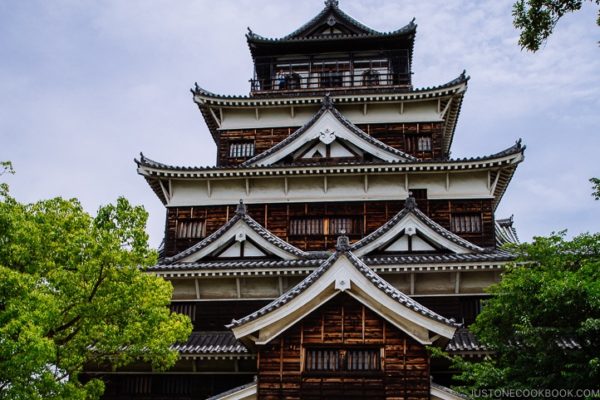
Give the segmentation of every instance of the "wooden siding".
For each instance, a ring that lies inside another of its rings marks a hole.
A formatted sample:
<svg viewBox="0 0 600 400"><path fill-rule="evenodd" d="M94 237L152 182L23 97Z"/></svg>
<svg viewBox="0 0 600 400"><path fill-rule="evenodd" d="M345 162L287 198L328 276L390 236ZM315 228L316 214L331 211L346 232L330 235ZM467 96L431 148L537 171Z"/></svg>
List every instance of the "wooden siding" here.
<svg viewBox="0 0 600 400"><path fill-rule="evenodd" d="M396 149L407 152L419 158L426 159L436 159L443 158L442 147L442 122L437 122L425 123L383 124L362 124L357 126L368 134ZM262 153L283 140L298 129L297 127L283 127L281 128L250 129L232 130L224 130L220 132L218 147L218 153L217 166L224 166L238 165L249 158L230 158L230 145L236 143L255 143L255 155ZM408 147L408 141L411 136L416 137L420 135L432 135L432 152L411 151Z"/></svg>
<svg viewBox="0 0 600 400"><path fill-rule="evenodd" d="M300 399L307 400L326 398L330 400L342 399L346 400L359 399L429 399L430 381L428 354L423 346L395 327L385 321L372 311L345 294L340 294L305 318L268 344L258 349L258 400ZM315 348L320 346L330 348L372 348L381 350L381 370L364 372L328 372L304 371L304 356L306 349Z"/></svg>
<svg viewBox="0 0 600 400"><path fill-rule="evenodd" d="M380 227L404 207L404 201L370 201L371 202L319 203L263 204L248 205L248 214L267 229L284 240L304 250L326 250L334 247L337 235L296 235L292 236L288 234L290 218L338 216L360 216L363 220L363 235L350 235L351 240L357 240ZM452 213L475 213L481 215L482 229L480 233L464 233L459 235L480 246L495 247L495 237L493 207L492 200L488 199L458 200L432 200L418 199L418 204L421 210L446 229L451 229ZM187 220L200 218L205 221L205 234L210 235L224 224L234 215L235 205L228 206L168 207L165 237L165 256L172 256L198 242L201 239L177 239L176 234L178 224Z"/></svg>

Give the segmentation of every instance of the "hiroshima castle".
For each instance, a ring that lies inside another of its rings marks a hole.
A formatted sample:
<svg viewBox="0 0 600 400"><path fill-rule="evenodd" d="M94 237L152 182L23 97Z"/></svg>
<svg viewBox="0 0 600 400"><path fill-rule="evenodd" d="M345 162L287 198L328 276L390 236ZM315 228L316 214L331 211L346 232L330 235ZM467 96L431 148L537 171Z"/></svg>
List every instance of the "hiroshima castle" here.
<svg viewBox="0 0 600 400"><path fill-rule="evenodd" d="M490 353L468 329L480 311L487 287L496 282L513 256L500 248L505 243L518 241L511 219L497 219L495 212L525 152L519 141L490 155L451 159L450 153L469 77L459 71L451 82L423 88L412 87L412 63L417 26L414 20L392 32L379 32L346 15L336 0L327 0L323 9L304 25L282 38L267 38L249 29L246 38L254 66L249 95L220 95L197 84L191 93L217 148L216 166L171 166L141 154L136 169L166 208L165 234L158 264L147 270L173 283L172 311L190 316L194 329L187 342L175 344L181 358L170 371L156 372L143 362L113 371L99 368L86 371L91 376L101 376L106 384L105 400L277 399L460 399L464 397L449 389L454 372L445 360L430 358L430 345L475 361Z"/></svg>

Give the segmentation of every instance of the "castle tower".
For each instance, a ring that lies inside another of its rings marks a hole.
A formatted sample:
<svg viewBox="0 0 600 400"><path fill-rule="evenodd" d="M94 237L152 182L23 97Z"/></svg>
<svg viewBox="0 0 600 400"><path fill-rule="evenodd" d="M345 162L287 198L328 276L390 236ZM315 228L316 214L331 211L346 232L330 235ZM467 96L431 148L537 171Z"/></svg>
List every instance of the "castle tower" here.
<svg viewBox="0 0 600 400"><path fill-rule="evenodd" d="M107 379L106 399L193 399L211 397L215 399L410 399L451 398L456 395L438 384L450 384L448 367L430 360L424 346L437 346L457 354L480 357L486 353L466 327L473 322L486 295L484 289L499 279L499 274L512 257L498 246L517 239L510 220L496 220L494 213L525 151L520 142L495 154L462 159L450 158L450 149L469 78L464 72L448 84L414 89L411 78L416 25L413 21L393 32L377 32L343 13L336 0L327 0L322 11L304 25L283 38L265 38L250 30L246 36L255 67L248 96L221 96L196 85L192 94L217 146L216 166L203 167L166 165L142 155L136 162L139 171L166 208L165 238L160 263L149 270L174 284L173 311L190 315L195 329L188 342L178 345L182 358L171 372L157 375L141 364L113 374L97 371Z"/></svg>

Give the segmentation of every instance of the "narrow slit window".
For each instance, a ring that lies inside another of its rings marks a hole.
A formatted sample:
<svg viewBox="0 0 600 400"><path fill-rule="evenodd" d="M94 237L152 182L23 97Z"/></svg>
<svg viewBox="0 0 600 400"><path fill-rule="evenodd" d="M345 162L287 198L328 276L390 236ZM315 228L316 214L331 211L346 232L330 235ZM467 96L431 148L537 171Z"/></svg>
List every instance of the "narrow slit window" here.
<svg viewBox="0 0 600 400"><path fill-rule="evenodd" d="M236 143L231 143L229 149L229 158L246 158L254 156L255 150L255 146L253 142L240 142Z"/></svg>
<svg viewBox="0 0 600 400"><path fill-rule="evenodd" d="M432 140L431 136L420 136L418 137L417 146L417 150L421 152L428 152L432 151Z"/></svg>
<svg viewBox="0 0 600 400"><path fill-rule="evenodd" d="M204 235L204 229L205 225L203 220L181 220L177 222L176 233L176 238L181 239L191 239L202 238Z"/></svg>
<svg viewBox="0 0 600 400"><path fill-rule="evenodd" d="M452 216L451 224L451 228L453 232L460 233L481 233L482 229L481 215L477 214L456 214Z"/></svg>
<svg viewBox="0 0 600 400"><path fill-rule="evenodd" d="M381 370L381 354L380 349L307 349L305 355L305 370L309 372L340 372L363 371L377 371Z"/></svg>

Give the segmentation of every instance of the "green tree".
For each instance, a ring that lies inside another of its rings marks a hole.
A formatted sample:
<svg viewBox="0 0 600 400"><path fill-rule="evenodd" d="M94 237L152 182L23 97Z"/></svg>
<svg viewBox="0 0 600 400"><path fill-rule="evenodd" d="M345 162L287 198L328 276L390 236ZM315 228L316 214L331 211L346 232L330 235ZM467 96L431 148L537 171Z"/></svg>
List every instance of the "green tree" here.
<svg viewBox="0 0 600 400"><path fill-rule="evenodd" d="M513 23L515 27L521 31L519 39L519 43L522 48L529 50L533 52L537 51L552 33L557 23L565 14L580 10L583 4L584 0L518 0L513 6ZM596 22L600 26L600 11ZM600 0L589 0L599 4Z"/></svg>
<svg viewBox="0 0 600 400"><path fill-rule="evenodd" d="M455 364L463 373L457 377L464 384L459 389L467 393L480 389L583 388L597 389L597 385L600 380L600 276L600 234L583 234L570 240L565 240L565 232L545 237L536 237L532 243L519 245L513 248L518 256L516 263L508 268L499 283L491 287L490 291L493 295L485 304L481 313L470 329L494 352L493 356L480 363L474 363L455 358ZM565 341L577 343L576 348L565 346Z"/></svg>
<svg viewBox="0 0 600 400"><path fill-rule="evenodd" d="M85 212L78 201L58 198L23 205L10 196L4 185L0 203L0 399L22 400L43 399L96 399L103 393L103 383L96 379L83 384L77 379L86 364L121 366L136 360L151 363L154 368L163 369L173 365L179 355L169 347L175 342L186 340L191 330L191 324L188 317L170 312L168 307L173 287L161 278L143 272L143 268L156 262L156 253L148 247L147 236L144 230L147 214L143 208L131 206L125 199L119 198L115 204L101 207L94 218ZM10 171L10 164L3 164L4 171Z"/></svg>
<svg viewBox="0 0 600 400"><path fill-rule="evenodd" d="M596 200L600 200L600 178L590 178L590 182L591 182L593 187L593 191L592 195Z"/></svg>

